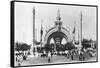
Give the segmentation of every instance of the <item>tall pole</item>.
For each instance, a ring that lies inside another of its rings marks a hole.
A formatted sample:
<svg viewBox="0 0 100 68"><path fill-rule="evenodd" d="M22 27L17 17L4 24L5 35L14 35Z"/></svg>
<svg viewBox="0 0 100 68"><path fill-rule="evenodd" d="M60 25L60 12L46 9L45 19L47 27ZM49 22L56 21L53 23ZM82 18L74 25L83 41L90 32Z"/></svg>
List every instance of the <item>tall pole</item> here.
<svg viewBox="0 0 100 68"><path fill-rule="evenodd" d="M40 30L41 37L40 42L41 44L41 48L42 46L42 40L43 30L42 23L43 25L43 20L41 20L41 32Z"/></svg>
<svg viewBox="0 0 100 68"><path fill-rule="evenodd" d="M74 22L74 28L72 34L73 32L73 42L75 45L75 41L76 37L75 39L76 34L75 30L76 32L76 22Z"/></svg>
<svg viewBox="0 0 100 68"><path fill-rule="evenodd" d="M33 7L33 46L35 46L35 7Z"/></svg>
<svg viewBox="0 0 100 68"><path fill-rule="evenodd" d="M81 52L82 44L82 18L83 16L81 11L80 14L80 36L79 43L80 47L79 45L79 49Z"/></svg>
<svg viewBox="0 0 100 68"><path fill-rule="evenodd" d="M81 29L81 38L80 36L81 40L80 38L81 42L81 46L82 44L82 18L83 16L81 11L81 20L80 18L81 25L80 23Z"/></svg>
<svg viewBox="0 0 100 68"><path fill-rule="evenodd" d="M35 47L35 52L37 52L37 47L35 45L36 40L35 39L35 6L33 6L33 47Z"/></svg>

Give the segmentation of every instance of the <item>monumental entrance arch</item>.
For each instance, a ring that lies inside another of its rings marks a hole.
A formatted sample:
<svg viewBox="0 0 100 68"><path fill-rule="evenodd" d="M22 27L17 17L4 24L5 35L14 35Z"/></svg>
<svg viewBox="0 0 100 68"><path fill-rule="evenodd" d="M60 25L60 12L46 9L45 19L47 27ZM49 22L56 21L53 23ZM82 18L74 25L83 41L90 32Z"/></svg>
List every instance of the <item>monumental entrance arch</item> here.
<svg viewBox="0 0 100 68"><path fill-rule="evenodd" d="M44 42L49 44L51 39L53 38L56 44L57 42L61 44L62 39L65 38L66 40L66 42L70 42L71 41L71 37L69 33L69 31L62 27L61 27L60 31L59 28L55 27L51 28L46 34L45 37Z"/></svg>
<svg viewBox="0 0 100 68"><path fill-rule="evenodd" d="M63 37L66 41L67 42L65 43L70 42L72 41L71 36L69 32L66 28L62 27L62 23L60 15L59 8L58 10L57 17L55 22L55 26L49 29L45 35L44 40L44 46L46 44L50 44L51 39L55 40L54 41L55 46L56 45L60 45L63 39Z"/></svg>

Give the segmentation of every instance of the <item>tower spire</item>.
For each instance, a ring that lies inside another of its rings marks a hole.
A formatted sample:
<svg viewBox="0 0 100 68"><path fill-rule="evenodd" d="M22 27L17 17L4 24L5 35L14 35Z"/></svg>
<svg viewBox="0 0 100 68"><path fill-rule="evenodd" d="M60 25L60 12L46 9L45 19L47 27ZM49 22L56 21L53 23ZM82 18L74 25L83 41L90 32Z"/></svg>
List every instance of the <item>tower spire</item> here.
<svg viewBox="0 0 100 68"><path fill-rule="evenodd" d="M41 31L40 32L41 36L40 40L41 46L42 48L42 40L43 32L43 28L42 23L43 25L43 20L41 20Z"/></svg>
<svg viewBox="0 0 100 68"><path fill-rule="evenodd" d="M79 42L79 46L80 44L79 49L79 55L82 47L82 20L83 14L82 16L82 11L80 11L80 31Z"/></svg>
<svg viewBox="0 0 100 68"><path fill-rule="evenodd" d="M82 19L83 15L82 14L82 10L81 13L81 43L82 41Z"/></svg>
<svg viewBox="0 0 100 68"><path fill-rule="evenodd" d="M57 15L57 20L61 20L60 14L60 10L58 8Z"/></svg>
<svg viewBox="0 0 100 68"><path fill-rule="evenodd" d="M75 41L76 31L76 22L74 22L74 28L72 34L73 32L73 42L75 45Z"/></svg>
<svg viewBox="0 0 100 68"><path fill-rule="evenodd" d="M80 42L82 45L82 20L83 14L82 16L82 11L80 11Z"/></svg>
<svg viewBox="0 0 100 68"><path fill-rule="evenodd" d="M57 15L55 23L56 26L61 27L62 23L60 15L60 10L58 8Z"/></svg>

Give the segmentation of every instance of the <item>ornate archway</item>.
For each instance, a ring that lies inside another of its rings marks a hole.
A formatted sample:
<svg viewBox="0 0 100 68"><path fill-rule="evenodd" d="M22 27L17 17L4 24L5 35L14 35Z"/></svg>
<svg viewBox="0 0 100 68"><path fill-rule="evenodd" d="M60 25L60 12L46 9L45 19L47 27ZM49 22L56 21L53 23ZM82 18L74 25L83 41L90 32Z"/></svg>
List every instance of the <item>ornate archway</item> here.
<svg viewBox="0 0 100 68"><path fill-rule="evenodd" d="M60 32L57 28L59 27L54 27L56 28L52 28L49 30L48 31L45 36L44 40L44 44L48 44L47 43L49 44L51 39L53 38L56 44L56 42L58 37L60 39L58 40L61 45L61 42L64 37L68 43L69 42L71 41L71 37L69 31L67 30L63 27L61 27Z"/></svg>
<svg viewBox="0 0 100 68"><path fill-rule="evenodd" d="M71 42L72 40L71 36L69 32L66 28L62 27L62 23L59 10L58 9L57 17L55 23L55 27L53 27L47 31L46 35L45 33L44 42L44 46L46 44L50 44L50 40L53 39L54 41L54 45L62 45L62 43L61 43L63 39L63 37L66 41L67 42Z"/></svg>

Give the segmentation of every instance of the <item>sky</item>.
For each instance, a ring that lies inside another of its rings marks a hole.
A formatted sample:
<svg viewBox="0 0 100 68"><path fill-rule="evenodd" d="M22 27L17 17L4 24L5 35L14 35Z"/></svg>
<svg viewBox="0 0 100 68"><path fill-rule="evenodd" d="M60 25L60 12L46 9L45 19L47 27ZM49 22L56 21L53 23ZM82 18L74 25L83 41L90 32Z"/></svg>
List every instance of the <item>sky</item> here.
<svg viewBox="0 0 100 68"><path fill-rule="evenodd" d="M60 12L61 19L63 23L63 25L62 26L66 28L69 32L70 32L71 36L74 28L74 24L76 21L76 36L77 38L77 34L80 30L80 13L81 11L83 15L82 28L82 36L83 38L96 40L96 8L94 7L90 7L78 6L66 5L62 5L46 4L32 3L28 3L16 2L15 5L15 42L24 42L30 44L32 44L33 36L33 7L35 7L35 35L37 41L40 41L40 35L41 23L42 21L43 31L43 37L45 36L46 30L48 30L53 27L54 27L57 15L57 12L59 8Z"/></svg>

